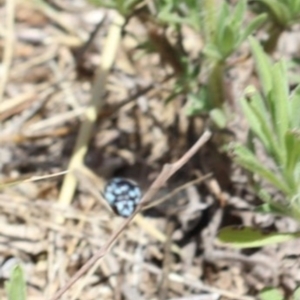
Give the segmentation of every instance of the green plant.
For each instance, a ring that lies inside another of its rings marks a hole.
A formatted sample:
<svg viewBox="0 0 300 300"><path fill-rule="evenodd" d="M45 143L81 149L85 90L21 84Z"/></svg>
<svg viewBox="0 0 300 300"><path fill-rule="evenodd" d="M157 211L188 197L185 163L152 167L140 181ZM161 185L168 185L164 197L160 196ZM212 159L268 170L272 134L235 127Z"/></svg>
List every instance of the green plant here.
<svg viewBox="0 0 300 300"><path fill-rule="evenodd" d="M9 300L26 300L26 285L24 277L24 274L22 269L21 266L17 265L12 271L10 279L5 285L6 292Z"/></svg>
<svg viewBox="0 0 300 300"><path fill-rule="evenodd" d="M185 24L191 27L195 30L199 32L200 28L199 16L201 15L202 9L202 5L201 1L193 0L186 1L184 2L176 0L165 0L161 1L157 0L155 1L157 13L158 11L157 17L160 21L166 24L173 25L181 25Z"/></svg>
<svg viewBox="0 0 300 300"><path fill-rule="evenodd" d="M275 50L278 40L283 31L288 29L295 23L299 22L300 18L300 0L256 0L255 3L259 5L258 10L268 13L269 19L269 27L268 29L269 37L264 47L266 51L271 53Z"/></svg>
<svg viewBox="0 0 300 300"><path fill-rule="evenodd" d="M254 2L256 2L262 5L265 9L265 10L276 24L281 27L285 29L289 28L292 25L297 22L299 22L300 14L300 1L298 0L257 0Z"/></svg>
<svg viewBox="0 0 300 300"><path fill-rule="evenodd" d="M246 0L240 0L233 8L225 1L215 1L207 0L201 1L195 0L191 0L183 2L176 0L166 0L162 1L155 1L158 13L157 18L162 22L169 25L187 25L191 27L197 32L201 33L204 39L205 45L203 52L206 56L215 61L225 61L227 57L235 51L247 37L261 25L267 18L267 14L262 14L256 17L244 28L243 24L247 8Z"/></svg>
<svg viewBox="0 0 300 300"><path fill-rule="evenodd" d="M202 1L192 0L183 2L174 0L167 0L163 1L156 1L158 10L158 17L160 21L176 26L181 25L187 25L191 27L197 32L202 35L205 45L202 52L199 56L198 61L191 62L186 59L181 61L185 71L178 81L175 88L174 95L185 92L188 99L187 114L192 115L203 113L209 113L210 116L219 127L224 127L226 123L226 118L222 110L222 106L225 98L224 83L223 77L226 66L226 60L233 52L237 50L243 41L260 26L266 20L267 16L262 14L254 18L249 24L244 27L243 25L247 8L247 4L245 0L238 1L237 5L233 7L229 5L226 1L216 1L206 0ZM207 83L204 85L199 85L199 75L202 70L207 73Z"/></svg>
<svg viewBox="0 0 300 300"><path fill-rule="evenodd" d="M245 28L243 26L247 5L245 0L240 0L233 10L226 1L223 1L221 9L218 14L212 31L209 37L206 33L207 39L203 52L211 60L218 63L223 62L235 51L236 51L243 41L259 27L266 19L266 13L255 17ZM208 25L204 22L203 26L204 30Z"/></svg>
<svg viewBox="0 0 300 300"><path fill-rule="evenodd" d="M300 84L295 88L293 92L289 92L289 88L287 78L287 73L284 61L280 61L276 63L272 64L267 56L263 51L259 43L253 38L249 39L257 70L262 88L262 93L258 92L253 86L247 89L245 95L241 100L243 111L250 126L250 132L249 145L245 146L237 143L233 144L230 148L233 152L235 161L253 174L257 175L262 179L270 183L282 193L284 198L282 201L276 201L256 182L256 186L258 194L265 203L256 210L261 212L272 213L293 217L300 222L300 99ZM264 233L259 234L254 230L247 228L241 229L239 234L232 228L226 228L221 231L219 236L222 241L232 243L241 247L256 247L272 243L282 242L290 239L299 237L299 233L272 233L268 234ZM254 139L258 140L263 148L267 156L274 164L274 168L265 165L257 157L255 153ZM243 233L248 236L246 242L241 240Z"/></svg>
<svg viewBox="0 0 300 300"><path fill-rule="evenodd" d="M241 0L233 9L226 1L222 1L221 8L219 11L215 11L215 8L206 1L207 17L202 18L201 29L205 44L203 51L204 57L204 65L208 72L207 86L206 93L199 96L199 92L190 96L191 107L195 107L195 112L199 111L199 105L196 101L203 103L200 107L203 107L203 112L215 112L210 116L218 123L220 119L214 119L215 115L224 117L220 110L226 97L224 87L224 72L226 68L226 59L235 51L236 51L249 35L255 31L266 19L266 15L262 14L254 18L249 24L244 27L243 26L247 5L245 0Z"/></svg>
<svg viewBox="0 0 300 300"><path fill-rule="evenodd" d="M166 100L166 102L181 94L185 94L188 100L187 111L188 115L203 114L208 114L220 128L225 126L226 120L222 105L225 99L224 82L223 78L226 67L226 60L232 53L238 49L242 42L266 20L267 16L262 14L252 19L249 24L244 26L244 21L247 8L247 0L242 0L233 6L229 4L224 0L191 0L187 1L171 0L153 1L151 10L145 2L130 0L125 1L111 0L88 0L94 4L116 9L120 13L125 16L132 16L134 12L148 27L151 22L149 40L153 47L146 42L147 48L159 52L164 63L172 57L175 72L177 79L172 93ZM204 48L199 54L197 59L191 60L185 54L179 38L177 45L169 45L166 36L155 34L155 38L151 40L155 32L163 31L158 29L171 28L175 34L180 38L182 26L190 26L199 36L199 40L202 36L204 43ZM199 78L202 73L206 74L207 82L199 85Z"/></svg>

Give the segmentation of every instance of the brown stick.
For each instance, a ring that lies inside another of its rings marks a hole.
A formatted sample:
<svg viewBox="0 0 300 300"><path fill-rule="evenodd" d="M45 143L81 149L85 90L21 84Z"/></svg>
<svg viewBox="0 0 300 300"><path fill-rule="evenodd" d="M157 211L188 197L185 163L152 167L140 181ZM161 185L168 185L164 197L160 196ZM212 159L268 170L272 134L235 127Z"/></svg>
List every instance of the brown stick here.
<svg viewBox="0 0 300 300"><path fill-rule="evenodd" d="M118 230L114 232L104 246L89 260L76 272L66 285L61 288L50 300L58 300L71 286L93 266L99 259L106 255L108 251L127 226L135 216L139 212L142 210L144 203L147 203L172 175L180 169L208 140L211 136L211 132L206 131L198 140L179 160L172 164L165 164L161 172L145 194L137 207L136 211L127 219L123 222Z"/></svg>

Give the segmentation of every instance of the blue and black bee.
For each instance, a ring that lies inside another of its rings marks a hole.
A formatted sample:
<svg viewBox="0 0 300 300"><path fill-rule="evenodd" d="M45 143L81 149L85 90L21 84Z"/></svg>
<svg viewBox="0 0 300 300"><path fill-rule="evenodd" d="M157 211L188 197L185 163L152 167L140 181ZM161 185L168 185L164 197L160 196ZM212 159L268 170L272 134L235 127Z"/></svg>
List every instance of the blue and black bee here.
<svg viewBox="0 0 300 300"><path fill-rule="evenodd" d="M132 215L141 199L142 194L140 189L138 185L133 181L127 179L121 178L112 178L106 185L104 191L104 196L111 206L115 213L123 217L128 217Z"/></svg>

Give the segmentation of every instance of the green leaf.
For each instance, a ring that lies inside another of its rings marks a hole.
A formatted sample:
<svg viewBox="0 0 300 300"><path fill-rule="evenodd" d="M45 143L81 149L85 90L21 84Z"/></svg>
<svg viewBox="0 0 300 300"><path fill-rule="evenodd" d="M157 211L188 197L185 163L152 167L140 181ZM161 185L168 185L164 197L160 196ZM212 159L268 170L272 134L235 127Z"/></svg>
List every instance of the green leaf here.
<svg viewBox="0 0 300 300"><path fill-rule="evenodd" d="M219 8L216 11L216 2L211 0L204 0L202 1L197 1L199 8L200 14L199 21L201 25L203 35L206 43L214 43L215 41L215 36L216 28L218 28L217 22L221 20L221 16L220 15L222 12L223 6L222 7L220 12ZM223 4L224 2L223 0L222 2L222 6Z"/></svg>
<svg viewBox="0 0 300 300"><path fill-rule="evenodd" d="M287 214L283 212L283 209L279 209L271 204L272 203L264 203L264 204L257 206L254 210L254 211L259 213L268 214L270 213L275 215L286 216Z"/></svg>
<svg viewBox="0 0 300 300"><path fill-rule="evenodd" d="M217 47L213 44L208 43L208 44L205 45L202 51L204 55L205 55L209 58L218 62L219 61L223 58L222 57Z"/></svg>
<svg viewBox="0 0 300 300"><path fill-rule="evenodd" d="M221 35L217 45L219 48L222 55L223 60L227 58L235 48L236 36L237 33L236 32L232 26L228 24L229 25L225 25L222 36Z"/></svg>
<svg viewBox="0 0 300 300"><path fill-rule="evenodd" d="M300 298L300 287L297 287L294 292L293 295L293 300L299 300Z"/></svg>
<svg viewBox="0 0 300 300"><path fill-rule="evenodd" d="M285 135L285 145L288 155L287 154L287 159L285 167L285 172L286 176L290 177L291 182L293 180L293 184L296 185L296 184L293 179L294 178L296 178L294 172L295 168L300 161L300 130L298 133L294 131L287 131Z"/></svg>
<svg viewBox="0 0 300 300"><path fill-rule="evenodd" d="M238 144L237 143L234 147L235 161L247 169L255 174L257 174L261 177L268 181L276 187L287 195L291 195L292 193L289 186L288 186L282 178L276 176L276 174L272 171L263 166L263 165L255 156L250 150L243 146Z"/></svg>
<svg viewBox="0 0 300 300"><path fill-rule="evenodd" d="M18 265L13 269L10 279L5 285L6 290L8 297L9 300L25 300L26 298L26 285L22 268Z"/></svg>
<svg viewBox="0 0 300 300"><path fill-rule="evenodd" d="M276 288L266 288L262 290L259 295L260 296L260 300L284 300L284 298L281 292Z"/></svg>
<svg viewBox="0 0 300 300"><path fill-rule="evenodd" d="M285 160L286 152L284 140L285 140L285 135L288 129L289 125L288 104L289 100L288 97L287 74L285 65L282 60L278 63L276 63L272 69L273 88L272 89L272 97L271 97L273 104L272 106L275 108L275 115L273 119L277 122L275 125L279 143L280 151L283 157L283 162L285 165Z"/></svg>
<svg viewBox="0 0 300 300"><path fill-rule="evenodd" d="M298 186L298 190L300 190L300 162L299 162L295 165L294 170L294 176L296 183L297 181Z"/></svg>
<svg viewBox="0 0 300 300"><path fill-rule="evenodd" d="M258 117L250 103L251 99L249 102L247 99L243 98L241 100L241 104L243 112L246 117L251 129L257 136L261 141L268 152L271 150L271 142L270 140L267 136L265 132L263 132L262 127L259 116ZM265 119L265 122L267 122L267 119ZM252 97L253 100L253 94L251 97Z"/></svg>
<svg viewBox="0 0 300 300"><path fill-rule="evenodd" d="M267 153L272 156L277 162L281 163L281 157L282 155L278 147L278 143L275 139L274 134L271 128L270 121L270 117L263 100L259 94L255 92L250 96L250 102L243 98L241 101L243 111L249 123L252 130L262 142L264 146Z"/></svg>
<svg viewBox="0 0 300 300"><path fill-rule="evenodd" d="M224 129L225 128L227 123L227 119L223 110L218 108L217 108L210 110L209 114L211 118L214 122L220 129Z"/></svg>
<svg viewBox="0 0 300 300"><path fill-rule="evenodd" d="M290 99L289 112L292 129L297 128L299 129L300 127L300 85L298 85L293 91Z"/></svg>
<svg viewBox="0 0 300 300"><path fill-rule="evenodd" d="M158 19L166 23L175 24L180 24L184 23L184 19L180 17L172 12L166 11L162 10L164 11L160 11L158 15Z"/></svg>
<svg viewBox="0 0 300 300"><path fill-rule="evenodd" d="M207 113L210 109L209 103L207 95L207 91L205 87L202 87L198 92L197 94L193 93L189 93L187 97L188 99L187 105L185 109L185 113L189 116L192 116L198 114Z"/></svg>
<svg viewBox="0 0 300 300"><path fill-rule="evenodd" d="M259 1L266 5L266 6L273 15L275 17L276 21L280 23L283 26L287 26L289 22L292 18L291 13L288 8L287 5L280 1L276 0L256 0Z"/></svg>
<svg viewBox="0 0 300 300"><path fill-rule="evenodd" d="M257 208L257 212L258 211L262 213L266 213L271 212L269 213L277 214L283 216L288 216L293 217L293 214L292 207L287 199L287 201L274 201L268 192L264 189L259 189L258 194L259 198L265 202L265 203Z"/></svg>
<svg viewBox="0 0 300 300"><path fill-rule="evenodd" d="M300 11L300 0L292 0L291 3L292 1L291 11L295 13L297 17L299 15Z"/></svg>
<svg viewBox="0 0 300 300"><path fill-rule="evenodd" d="M292 11L294 11L298 13L299 15L300 11L300 0L293 0L294 7L293 5Z"/></svg>
<svg viewBox="0 0 300 300"><path fill-rule="evenodd" d="M296 193L295 194L290 200L291 206L290 204L291 210L291 216L295 219L299 221L300 221L300 192Z"/></svg>
<svg viewBox="0 0 300 300"><path fill-rule="evenodd" d="M269 59L264 52L262 48L256 39L250 36L249 41L251 48L256 64L257 69L262 86L262 89L265 97L268 97L272 89L271 63Z"/></svg>
<svg viewBox="0 0 300 300"><path fill-rule="evenodd" d="M222 242L230 245L236 248L253 248L266 246L268 245L280 243L295 239L300 237L300 232L290 233L265 232L261 230L249 227L241 227L239 228L230 226L221 229L218 235L218 239Z"/></svg>
<svg viewBox="0 0 300 300"><path fill-rule="evenodd" d="M245 0L240 0L236 5L234 11L232 15L232 19L231 22L236 30L240 30L240 27L242 24L245 13L246 12L247 4Z"/></svg>
<svg viewBox="0 0 300 300"><path fill-rule="evenodd" d="M239 38L238 45L238 46L256 30L267 20L267 14L261 14L253 19L246 27L242 33Z"/></svg>
<svg viewBox="0 0 300 300"><path fill-rule="evenodd" d="M216 25L216 28L214 28L212 33L210 33L214 35L213 43L219 48L219 47L222 43L224 35L224 32L225 28L227 25L228 16L230 16L230 13L229 6L224 0L222 3L222 7L219 14L217 19L218 21Z"/></svg>

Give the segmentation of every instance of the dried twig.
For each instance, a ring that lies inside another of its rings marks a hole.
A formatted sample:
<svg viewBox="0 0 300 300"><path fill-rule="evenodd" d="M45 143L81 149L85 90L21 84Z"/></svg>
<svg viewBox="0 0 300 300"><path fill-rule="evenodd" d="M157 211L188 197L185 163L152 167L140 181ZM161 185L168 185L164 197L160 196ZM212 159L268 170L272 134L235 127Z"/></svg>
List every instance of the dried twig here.
<svg viewBox="0 0 300 300"><path fill-rule="evenodd" d="M106 254L127 226L132 220L135 216L135 215L141 211L145 203L152 199L156 192L165 184L167 180L183 166L199 149L202 146L206 143L211 136L211 132L206 131L198 140L193 147L186 152L179 160L172 164L166 164L159 175L150 187L143 197L136 210L135 213L123 222L118 230L112 234L110 238L102 248L88 261L82 266L69 281L66 285L61 288L50 300L57 300L82 276L101 258L106 255Z"/></svg>
<svg viewBox="0 0 300 300"><path fill-rule="evenodd" d="M148 209L164 202L173 197L177 194L184 190L188 187L195 184L199 183L208 179L212 176L212 173L207 173L209 174L204 175L194 180L188 182L174 189L169 193L162 197L154 201L152 201L146 206L142 209Z"/></svg>
<svg viewBox="0 0 300 300"><path fill-rule="evenodd" d="M89 37L85 43L83 45L78 51L75 56L75 58L77 65L79 64L84 56L84 55L91 45L93 41L98 33L103 24L106 19L106 14L97 24L94 29L89 36Z"/></svg>

